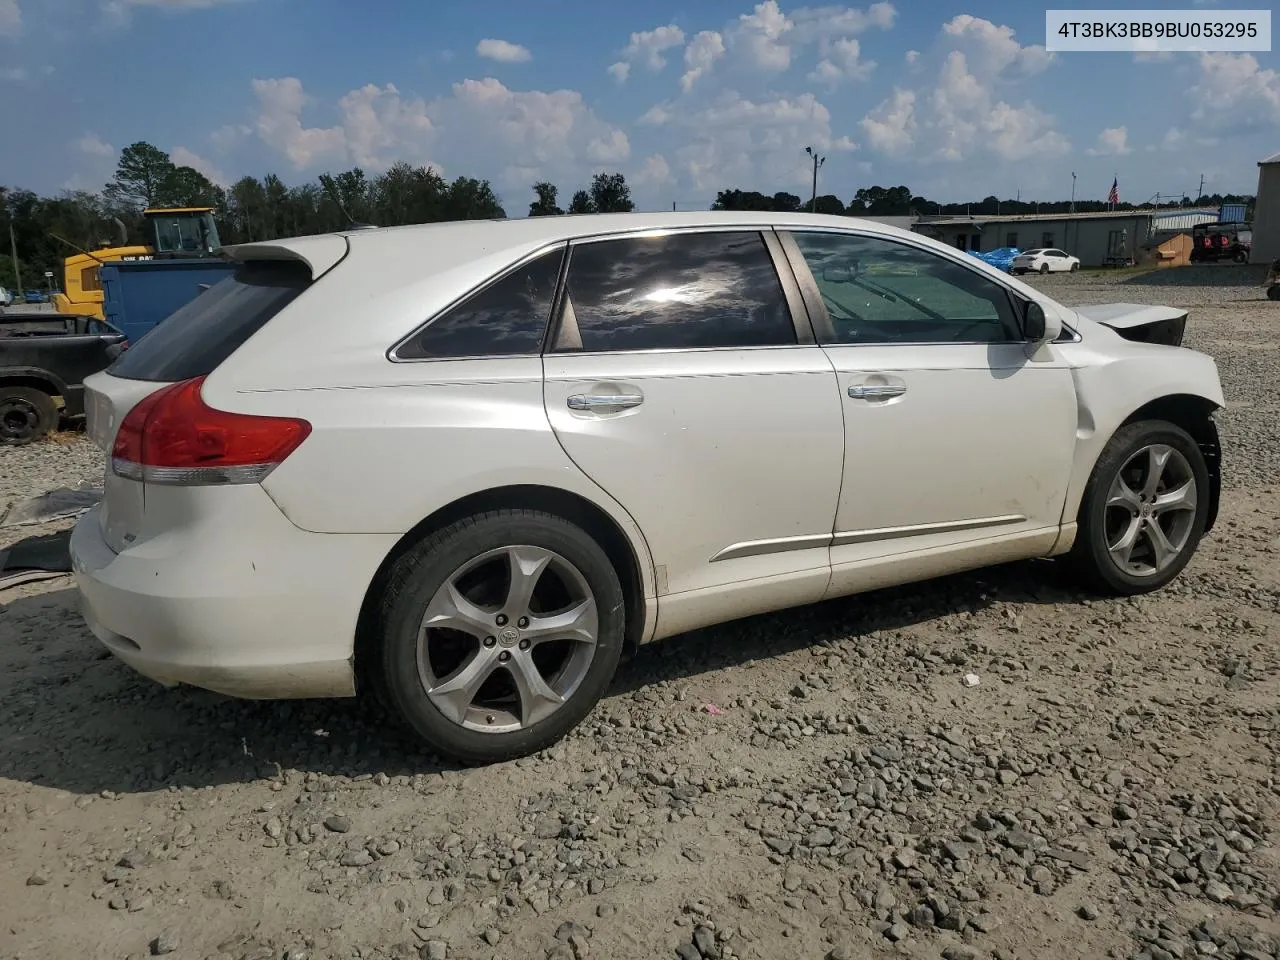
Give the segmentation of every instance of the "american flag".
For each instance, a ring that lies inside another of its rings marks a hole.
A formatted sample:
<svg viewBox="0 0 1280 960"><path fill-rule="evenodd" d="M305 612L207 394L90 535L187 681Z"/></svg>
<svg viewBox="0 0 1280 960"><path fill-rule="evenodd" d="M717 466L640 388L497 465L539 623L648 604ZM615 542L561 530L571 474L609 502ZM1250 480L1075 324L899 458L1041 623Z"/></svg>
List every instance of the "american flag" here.
<svg viewBox="0 0 1280 960"><path fill-rule="evenodd" d="M1112 205L1119 203L1118 190L1118 178L1113 180L1113 183L1107 198L1107 202Z"/></svg>

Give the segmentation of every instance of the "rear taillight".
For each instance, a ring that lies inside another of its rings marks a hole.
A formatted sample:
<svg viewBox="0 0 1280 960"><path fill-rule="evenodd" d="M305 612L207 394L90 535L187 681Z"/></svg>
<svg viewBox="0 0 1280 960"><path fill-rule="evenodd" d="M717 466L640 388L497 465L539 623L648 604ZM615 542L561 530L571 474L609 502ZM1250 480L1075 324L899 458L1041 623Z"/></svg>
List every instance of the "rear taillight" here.
<svg viewBox="0 0 1280 960"><path fill-rule="evenodd" d="M311 431L311 425L302 419L241 414L216 410L206 405L201 396L204 376L163 387L133 407L119 427L112 451L112 471L119 476L154 484L187 485L239 484L260 482L304 441Z"/></svg>

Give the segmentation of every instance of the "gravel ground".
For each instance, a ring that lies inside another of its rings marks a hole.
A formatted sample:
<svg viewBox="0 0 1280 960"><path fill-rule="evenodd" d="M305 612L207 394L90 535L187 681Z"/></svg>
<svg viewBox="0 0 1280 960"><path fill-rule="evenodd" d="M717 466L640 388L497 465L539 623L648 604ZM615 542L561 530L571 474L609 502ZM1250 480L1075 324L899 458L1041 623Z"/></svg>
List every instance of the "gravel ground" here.
<svg viewBox="0 0 1280 960"><path fill-rule="evenodd" d="M1211 269L1142 276L1080 274L1034 281L1068 304L1131 300L1192 306L1189 344L1217 356L1231 409L1221 416L1227 484L1220 523L1180 581L1158 595L1119 603L1081 597L1048 562L1021 564L732 624L648 647L623 668L613 691L580 729L545 755L483 770L454 770L423 756L356 702L252 704L150 684L105 655L80 623L68 580L8 590L0 618L0 955L8 957L347 958L864 958L1272 958L1280 954L1280 760L1280 494L1279 305L1267 303L1247 270ZM0 499L100 477L101 459L77 438L0 453Z"/></svg>

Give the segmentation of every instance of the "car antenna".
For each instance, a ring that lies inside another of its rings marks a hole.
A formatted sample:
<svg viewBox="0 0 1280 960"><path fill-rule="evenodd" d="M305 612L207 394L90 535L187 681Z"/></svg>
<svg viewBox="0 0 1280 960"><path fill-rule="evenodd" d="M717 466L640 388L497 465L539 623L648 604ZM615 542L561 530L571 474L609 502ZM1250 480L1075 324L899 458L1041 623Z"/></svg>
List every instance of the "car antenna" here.
<svg viewBox="0 0 1280 960"><path fill-rule="evenodd" d="M355 220L350 214L338 194L332 177L326 174L319 177L322 185L328 195L348 222L348 229L359 230L376 229L378 225Z"/></svg>

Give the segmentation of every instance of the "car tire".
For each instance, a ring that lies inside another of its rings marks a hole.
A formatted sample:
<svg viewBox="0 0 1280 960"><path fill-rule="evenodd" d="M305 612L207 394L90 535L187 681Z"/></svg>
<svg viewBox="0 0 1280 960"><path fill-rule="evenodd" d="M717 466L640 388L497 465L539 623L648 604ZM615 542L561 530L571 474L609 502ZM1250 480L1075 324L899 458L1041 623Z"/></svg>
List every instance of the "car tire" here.
<svg viewBox="0 0 1280 960"><path fill-rule="evenodd" d="M1180 574L1193 555L1204 532L1210 506L1211 490L1208 469L1199 446L1187 432L1171 422L1147 419L1120 428L1104 448L1086 486L1077 518L1079 529L1069 559L1086 587L1104 595L1130 596L1159 590ZM1191 504L1184 496L1180 502L1175 494L1190 482ZM1153 465L1159 463L1155 482L1149 481ZM1158 528L1163 545L1158 545L1152 525Z"/></svg>
<svg viewBox="0 0 1280 960"><path fill-rule="evenodd" d="M48 435L58 424L58 410L53 397L39 388L22 385L0 385L0 445L16 446L32 443Z"/></svg>
<svg viewBox="0 0 1280 960"><path fill-rule="evenodd" d="M610 686L624 647L625 601L618 575L602 547L581 528L555 515L533 510L503 509L467 517L425 537L395 561L381 599L371 679L381 700L422 740L440 754L466 764L486 764L523 757L552 745L582 721ZM548 597L554 610L580 611L576 639L547 637L557 631L537 626ZM514 570L535 568L534 557L546 560L538 571L520 580L531 600L522 602ZM437 627L423 626L428 617ZM532 616L515 616L522 609Z"/></svg>
<svg viewBox="0 0 1280 960"><path fill-rule="evenodd" d="M1070 272L1077 272L1080 268L1080 264L1073 262L1070 267Z"/></svg>
<svg viewBox="0 0 1280 960"><path fill-rule="evenodd" d="M1048 263L1042 263L1039 269L1039 273L1043 275L1048 274L1050 269Z"/></svg>
<svg viewBox="0 0 1280 960"><path fill-rule="evenodd" d="M1269 286L1267 290L1267 299L1274 301L1280 301L1280 283Z"/></svg>

